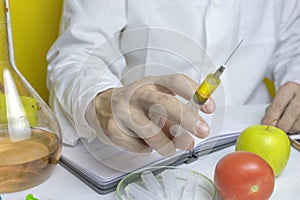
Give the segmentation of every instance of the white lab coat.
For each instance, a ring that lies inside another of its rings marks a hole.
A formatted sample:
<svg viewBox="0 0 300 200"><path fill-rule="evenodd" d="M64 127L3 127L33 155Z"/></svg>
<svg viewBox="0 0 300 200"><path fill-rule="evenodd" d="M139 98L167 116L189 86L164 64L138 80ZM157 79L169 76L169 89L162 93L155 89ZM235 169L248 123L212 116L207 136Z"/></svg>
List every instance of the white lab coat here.
<svg viewBox="0 0 300 200"><path fill-rule="evenodd" d="M50 104L54 110L60 123L63 134L63 141L68 144L75 144L79 137L91 140L96 137L95 131L91 129L85 118L85 113L87 106L96 94L109 88L118 87L122 85L149 75L161 75L173 73L184 73L198 82L209 72L214 71L218 65L223 63L240 40L244 39L243 43L229 62L225 71L221 78L223 85L218 88L214 96L226 105L238 105L252 103L265 103L270 100L262 82L266 75L275 80L277 88L287 81L295 81L300 83L300 0L144 0L65 0L62 18L60 36L49 51L47 58L49 62L47 83L50 93Z"/></svg>

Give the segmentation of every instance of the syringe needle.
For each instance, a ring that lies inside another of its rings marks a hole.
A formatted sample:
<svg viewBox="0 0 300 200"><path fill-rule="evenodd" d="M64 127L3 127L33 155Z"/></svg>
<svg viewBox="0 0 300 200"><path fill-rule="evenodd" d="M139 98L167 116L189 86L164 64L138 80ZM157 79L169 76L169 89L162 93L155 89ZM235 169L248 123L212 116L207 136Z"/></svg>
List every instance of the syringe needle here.
<svg viewBox="0 0 300 200"><path fill-rule="evenodd" d="M239 47L242 43L243 41L243 39L241 39L241 40L234 49L230 55L224 63L225 66L231 58Z"/></svg>

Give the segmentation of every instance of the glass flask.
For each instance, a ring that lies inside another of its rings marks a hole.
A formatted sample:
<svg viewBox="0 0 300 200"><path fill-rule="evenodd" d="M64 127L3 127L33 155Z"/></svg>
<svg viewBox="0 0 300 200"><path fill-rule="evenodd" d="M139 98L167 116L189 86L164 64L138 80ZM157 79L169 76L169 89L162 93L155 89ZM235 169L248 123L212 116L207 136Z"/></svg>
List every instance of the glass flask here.
<svg viewBox="0 0 300 200"><path fill-rule="evenodd" d="M8 0L0 0L0 193L8 193L23 190L37 185L44 181L50 176L60 157L62 145L61 134L59 125L54 115L48 106L25 79L18 70L14 61L12 36L11 32L9 7Z"/></svg>

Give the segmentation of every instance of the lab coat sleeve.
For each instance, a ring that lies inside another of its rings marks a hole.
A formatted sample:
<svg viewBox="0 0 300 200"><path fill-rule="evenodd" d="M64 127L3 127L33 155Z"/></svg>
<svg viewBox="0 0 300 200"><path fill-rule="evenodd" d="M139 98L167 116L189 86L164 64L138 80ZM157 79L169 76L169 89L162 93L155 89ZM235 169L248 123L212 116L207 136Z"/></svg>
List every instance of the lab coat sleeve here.
<svg viewBox="0 0 300 200"><path fill-rule="evenodd" d="M278 30L276 51L274 52L274 56L270 64L271 67L274 67L272 73L275 83L277 89L283 84L289 81L293 81L300 84L300 0L291 0L287 1L283 0L281 1L277 1L276 7L277 19L276 17Z"/></svg>
<svg viewBox="0 0 300 200"><path fill-rule="evenodd" d="M120 79L120 75L125 66L125 60L122 56L119 50L119 34L126 24L126 6L124 0L89 0L85 1L79 0L65 0L64 5L61 22L60 36L50 49L47 55L48 64L47 86L50 93L49 103L53 108L60 123L63 135L63 142L72 145L76 143L77 139L81 137L90 141L96 137L96 133L89 125L85 118L85 113L88 105L99 92L112 88L121 86Z"/></svg>

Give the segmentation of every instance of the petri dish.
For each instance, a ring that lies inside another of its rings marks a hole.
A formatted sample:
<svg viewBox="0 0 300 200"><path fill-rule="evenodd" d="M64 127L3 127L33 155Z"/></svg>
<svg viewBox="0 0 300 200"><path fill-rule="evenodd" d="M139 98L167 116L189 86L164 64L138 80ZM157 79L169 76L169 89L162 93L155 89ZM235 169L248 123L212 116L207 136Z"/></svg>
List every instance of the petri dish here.
<svg viewBox="0 0 300 200"><path fill-rule="evenodd" d="M116 191L117 197L118 200L137 200L139 199L144 200L161 199L184 200L188 199L211 200L217 200L218 198L217 192L216 188L214 184L210 179L198 172L193 170L187 169L171 166L159 166L155 167L150 167L141 169L133 172L126 176L118 183Z"/></svg>

